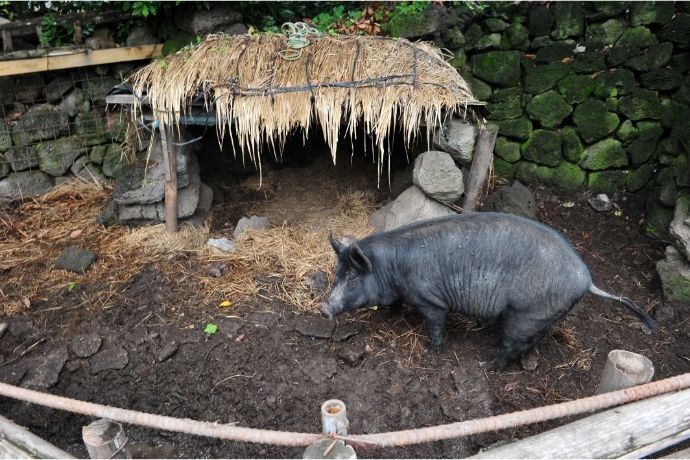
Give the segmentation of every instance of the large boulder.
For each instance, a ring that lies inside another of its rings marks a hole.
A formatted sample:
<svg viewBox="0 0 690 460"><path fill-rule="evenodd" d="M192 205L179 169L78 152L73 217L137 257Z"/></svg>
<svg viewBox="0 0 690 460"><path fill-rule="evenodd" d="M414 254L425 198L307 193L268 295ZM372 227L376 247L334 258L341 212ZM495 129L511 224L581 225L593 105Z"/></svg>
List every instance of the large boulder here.
<svg viewBox="0 0 690 460"><path fill-rule="evenodd" d="M49 104L40 104L32 107L19 119L13 128L12 133L13 142L17 146L21 146L28 145L41 140L54 139L68 132L69 128L69 120L67 114L61 111L56 107Z"/></svg>
<svg viewBox="0 0 690 460"><path fill-rule="evenodd" d="M489 52L472 56L472 72L477 77L500 86L514 86L520 83L521 71L520 61L521 53L518 51L491 51Z"/></svg>
<svg viewBox="0 0 690 460"><path fill-rule="evenodd" d="M188 12L175 15L174 21L176 26L180 29L195 35L203 35L215 32L221 27L233 24L242 21L242 15L235 10L232 4L219 2L221 3L211 3L209 9L190 7Z"/></svg>
<svg viewBox="0 0 690 460"><path fill-rule="evenodd" d="M538 121L542 127L549 128L554 128L561 124L564 119L572 113L572 108L559 93L553 90L534 96L526 106L527 114L533 119Z"/></svg>
<svg viewBox="0 0 690 460"><path fill-rule="evenodd" d="M522 147L522 157L533 162L549 166L557 166L561 160L561 137L560 133L554 131L538 129L534 131L530 138Z"/></svg>
<svg viewBox="0 0 690 460"><path fill-rule="evenodd" d="M432 218L456 214L453 210L441 204L425 195L418 187L413 185L404 192L395 200L372 214L368 223L381 231L391 230L410 223Z"/></svg>
<svg viewBox="0 0 690 460"><path fill-rule="evenodd" d="M665 259L657 262L657 271L661 279L664 296L667 300L690 301L690 263L673 246L668 246L666 249Z"/></svg>
<svg viewBox="0 0 690 460"><path fill-rule="evenodd" d="M614 113L608 111L604 102L592 99L589 99L576 107L573 116L573 120L577 126L577 130L584 141L590 143L598 140L606 136L615 130L618 126L620 121L618 116Z"/></svg>
<svg viewBox="0 0 690 460"><path fill-rule="evenodd" d="M679 199L676 203L673 220L671 222L670 229L670 233L675 239L675 245L680 252L690 261L690 197L684 197Z"/></svg>
<svg viewBox="0 0 690 460"><path fill-rule="evenodd" d="M433 140L433 145L438 149L449 154L457 162L461 164L468 165L472 162L477 131L475 126L467 120L456 118L452 118L440 129L436 130Z"/></svg>
<svg viewBox="0 0 690 460"><path fill-rule="evenodd" d="M53 176L62 176L68 171L78 157L86 153L87 149L83 144L80 138L74 136L57 139L54 141L49 141L40 143L33 146L33 151L38 157L39 166L42 171Z"/></svg>
<svg viewBox="0 0 690 460"><path fill-rule="evenodd" d="M450 203L454 202L461 196L464 191L463 177L461 171L456 165L452 158L448 153L437 151L427 151L418 156L415 162L415 166L413 172L413 183L434 199Z"/></svg>
<svg viewBox="0 0 690 460"><path fill-rule="evenodd" d="M579 164L582 168L595 171L624 166L628 165L628 158L621 144L618 140L607 138L588 147L584 150L581 158Z"/></svg>

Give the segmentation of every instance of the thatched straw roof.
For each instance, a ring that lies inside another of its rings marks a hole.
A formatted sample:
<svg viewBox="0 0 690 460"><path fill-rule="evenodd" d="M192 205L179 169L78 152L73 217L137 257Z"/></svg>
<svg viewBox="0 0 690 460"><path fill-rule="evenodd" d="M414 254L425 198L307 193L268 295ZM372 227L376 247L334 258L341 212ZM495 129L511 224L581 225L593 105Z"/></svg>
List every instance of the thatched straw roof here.
<svg viewBox="0 0 690 460"><path fill-rule="evenodd" d="M387 139L394 129L401 128L407 143L413 139L424 124L428 134L451 112L465 112L474 99L468 86L455 69L444 60L440 50L426 43L411 43L407 40L365 36L309 36L310 44L300 50L289 49L285 34L231 36L211 35L197 45L150 64L130 77L135 94L148 96L149 103L162 125L173 126L180 122L180 115L190 115L193 101L203 99L206 109L214 113L220 140L229 129L237 136L241 151L256 162L262 141L274 147L281 146L287 135L297 128L308 130L312 123L318 123L329 146L335 163L336 147L342 128L353 139L361 123L378 149L379 172L386 156ZM134 111L141 110L139 102Z"/></svg>

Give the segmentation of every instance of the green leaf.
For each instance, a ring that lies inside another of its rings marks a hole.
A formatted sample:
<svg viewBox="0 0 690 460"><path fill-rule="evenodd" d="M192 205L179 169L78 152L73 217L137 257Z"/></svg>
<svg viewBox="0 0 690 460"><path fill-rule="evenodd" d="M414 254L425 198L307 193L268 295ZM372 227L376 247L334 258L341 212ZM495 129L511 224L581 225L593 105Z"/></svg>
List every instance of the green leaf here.
<svg viewBox="0 0 690 460"><path fill-rule="evenodd" d="M68 292L72 292L75 288L77 284L76 282L69 282L67 285Z"/></svg>
<svg viewBox="0 0 690 460"><path fill-rule="evenodd" d="M203 332L209 336L214 334L217 332L218 328L218 326L214 323L208 323L205 327L203 331Z"/></svg>

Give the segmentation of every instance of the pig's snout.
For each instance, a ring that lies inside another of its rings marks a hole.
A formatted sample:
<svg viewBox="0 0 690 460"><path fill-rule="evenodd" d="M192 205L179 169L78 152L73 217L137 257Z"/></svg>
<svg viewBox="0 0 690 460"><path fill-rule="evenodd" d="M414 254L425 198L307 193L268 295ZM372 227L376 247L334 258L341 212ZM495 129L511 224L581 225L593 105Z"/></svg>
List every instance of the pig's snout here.
<svg viewBox="0 0 690 460"><path fill-rule="evenodd" d="M323 303L320 310L322 318L331 319L335 316L330 312L328 304Z"/></svg>

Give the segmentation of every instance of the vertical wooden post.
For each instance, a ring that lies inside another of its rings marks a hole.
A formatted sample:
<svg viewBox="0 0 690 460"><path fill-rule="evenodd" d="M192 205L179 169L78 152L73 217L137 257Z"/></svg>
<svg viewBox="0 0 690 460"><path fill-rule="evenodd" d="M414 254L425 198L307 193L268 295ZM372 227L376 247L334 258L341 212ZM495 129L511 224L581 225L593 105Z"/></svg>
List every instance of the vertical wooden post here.
<svg viewBox="0 0 690 460"><path fill-rule="evenodd" d="M121 424L110 420L103 419L99 419L82 428L82 437L88 452L91 459L107 459L111 458L126 459L131 458L128 449L126 447L127 437Z"/></svg>
<svg viewBox="0 0 690 460"><path fill-rule="evenodd" d="M651 380L654 374L654 367L651 361L647 358L638 354L623 350L613 350L609 352L601 378L601 379L595 394L600 394L623 389L642 384L647 383Z"/></svg>
<svg viewBox="0 0 690 460"><path fill-rule="evenodd" d="M466 194L463 206L463 212L473 212L477 205L492 161L494 148L497 136L497 130L492 126L485 125L479 132L476 144L472 163L469 176L469 182L465 191Z"/></svg>
<svg viewBox="0 0 690 460"><path fill-rule="evenodd" d="M13 51L13 44L11 31L7 30L3 30L2 32L3 50L5 52L9 52Z"/></svg>
<svg viewBox="0 0 690 460"><path fill-rule="evenodd" d="M165 186L165 219L166 229L170 234L178 231L177 191L177 183L176 148L172 141L173 137L171 129L167 127L160 129L164 165L165 177L166 181Z"/></svg>

